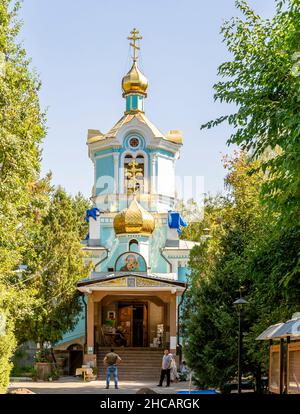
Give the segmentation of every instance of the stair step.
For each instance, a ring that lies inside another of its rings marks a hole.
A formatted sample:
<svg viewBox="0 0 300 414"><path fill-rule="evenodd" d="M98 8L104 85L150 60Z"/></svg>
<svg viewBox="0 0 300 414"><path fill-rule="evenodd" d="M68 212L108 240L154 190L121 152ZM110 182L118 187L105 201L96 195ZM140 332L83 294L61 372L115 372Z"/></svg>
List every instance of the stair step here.
<svg viewBox="0 0 300 414"><path fill-rule="evenodd" d="M160 373L162 357L163 357L163 350L156 348L114 348L116 353L121 357L122 363L118 367L118 375L120 379L125 380L158 381ZM106 369L103 363L104 356L112 349L108 347L102 348L103 347L97 349L97 356L98 378L105 381L106 375Z"/></svg>

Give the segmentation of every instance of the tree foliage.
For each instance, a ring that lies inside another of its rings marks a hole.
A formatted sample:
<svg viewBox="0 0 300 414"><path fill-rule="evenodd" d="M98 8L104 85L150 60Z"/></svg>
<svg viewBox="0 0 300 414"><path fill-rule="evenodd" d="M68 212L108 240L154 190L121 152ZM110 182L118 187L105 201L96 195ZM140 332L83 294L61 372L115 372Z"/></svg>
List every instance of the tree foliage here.
<svg viewBox="0 0 300 414"><path fill-rule="evenodd" d="M84 221L84 213L89 204L80 194L74 198L68 195L61 187L51 193L49 208L39 219L35 226L34 255L30 250L27 259L28 268L24 275L24 280L29 279L28 284L35 293L35 305L25 318L21 319L17 326L17 336L20 342L27 340L33 340L42 344L46 341L54 343L61 339L63 334L74 327L81 307L79 299L79 293L76 288L76 282L88 275L89 268L84 266L83 260L84 254L81 247L80 242L85 236L86 228Z"/></svg>
<svg viewBox="0 0 300 414"><path fill-rule="evenodd" d="M234 129L227 143L239 145L246 153L225 162L230 171L226 179L230 192L220 209L219 199L215 206L205 211L204 221L198 228L210 223L210 238L192 250L190 265L192 270L184 316L184 330L186 337L185 351L190 366L194 368L197 381L202 386L219 386L236 375L237 345L237 318L232 304L241 291L250 303L245 310L245 353L244 370L259 379L261 370L266 368L265 348L254 339L270 324L289 319L295 311L299 311L299 268L300 234L299 219L300 171L299 167L300 143L299 115L300 111L300 0L276 1L276 13L272 19L263 20L242 0L235 2L243 17L226 21L221 30L226 45L233 59L220 65L218 72L222 80L214 85L216 100L235 104L236 112L206 123L202 128L210 128L227 121Z"/></svg>
<svg viewBox="0 0 300 414"><path fill-rule="evenodd" d="M72 327L76 321L76 313L80 307L75 282L86 275L86 270L83 265L80 241L85 234L84 213L88 203L81 195L72 197L59 187L56 191L51 184L51 173L42 179L40 175L41 144L45 133L45 116L40 107L38 94L40 87L40 81L30 68L24 48L17 43L16 38L20 31L20 23L16 20L20 2L11 0L1 0L0 5L0 393L5 392L8 383L11 364L10 359L17 344L26 339L54 341L60 338L64 331Z"/></svg>
<svg viewBox="0 0 300 414"><path fill-rule="evenodd" d="M297 253L300 247L299 239L300 228L285 229L279 234L276 225L276 217L271 216L266 206L261 205L260 190L267 178L258 168L259 161L250 162L246 153L235 154L233 159L225 158L225 164L229 171L226 181L229 191L228 197L223 199L223 207L218 197L215 210L211 199L209 209L205 211L204 221L210 225L210 237L193 249L190 258L191 273L184 311L183 329L185 338L184 353L190 366L194 371L196 380L200 386L214 386L220 387L227 381L235 378L237 366L237 315L232 303L241 293L250 302L245 309L244 327L245 337L244 374L249 373L259 381L261 372L267 368L267 360L264 346L255 339L266 327L281 320L289 319L294 311L299 310L299 299L300 289L299 278L292 277L297 270Z"/></svg>
<svg viewBox="0 0 300 414"><path fill-rule="evenodd" d="M218 73L223 80L214 85L216 100L236 104L237 111L229 115L225 115L202 126L202 128L210 128L226 121L235 129L227 142L237 144L254 157L258 157L263 161L260 165L261 170L268 172L269 178L262 188L262 192L272 210L280 211L280 217L286 227L298 222L300 193L300 90L300 0L276 1L276 12L273 18L264 20L251 9L244 0L238 0L235 4L244 17L231 19L224 24L221 30L225 44L233 57L231 61L225 62L219 66Z"/></svg>
<svg viewBox="0 0 300 414"><path fill-rule="evenodd" d="M22 257L27 247L27 231L34 219L33 200L31 189L39 177L40 149L40 144L45 133L44 116L40 109L38 97L39 82L29 69L29 63L24 49L15 43L15 39L19 32L20 26L16 19L19 3L3 0L0 4L0 101L0 315L7 321L0 340L0 388L2 393L7 385L10 368L9 359L15 347L13 312L24 315L31 303L29 292L10 282L16 275L15 271L22 262Z"/></svg>

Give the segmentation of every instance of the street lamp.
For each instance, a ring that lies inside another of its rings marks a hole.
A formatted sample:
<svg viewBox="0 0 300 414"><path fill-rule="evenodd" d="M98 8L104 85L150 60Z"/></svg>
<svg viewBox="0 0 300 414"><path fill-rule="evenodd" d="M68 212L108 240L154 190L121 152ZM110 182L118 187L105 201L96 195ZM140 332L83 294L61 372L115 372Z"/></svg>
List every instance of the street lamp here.
<svg viewBox="0 0 300 414"><path fill-rule="evenodd" d="M246 300L241 297L240 298L233 302L233 305L237 307L236 308L238 312L239 322L239 331L238 352L238 393L241 393L241 389L242 371L242 309L243 305L248 304Z"/></svg>

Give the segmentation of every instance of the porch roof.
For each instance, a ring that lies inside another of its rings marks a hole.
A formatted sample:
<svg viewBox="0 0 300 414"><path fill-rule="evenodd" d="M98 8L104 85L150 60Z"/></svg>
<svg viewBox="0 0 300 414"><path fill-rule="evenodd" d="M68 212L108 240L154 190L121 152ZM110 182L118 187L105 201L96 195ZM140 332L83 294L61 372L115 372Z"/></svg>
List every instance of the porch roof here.
<svg viewBox="0 0 300 414"><path fill-rule="evenodd" d="M117 272L112 273L102 273L92 278L88 278L80 280L77 284L78 289L84 292L88 290L96 290L100 289L111 290L119 289L140 290L150 289L159 290L169 290L173 288L177 291L184 291L187 286L187 283L167 278L159 277L153 274L137 272L133 273ZM131 278L145 281L145 284L141 284L138 287L136 283L132 287L130 284L122 285L108 285L107 282L111 282L120 280L126 278Z"/></svg>

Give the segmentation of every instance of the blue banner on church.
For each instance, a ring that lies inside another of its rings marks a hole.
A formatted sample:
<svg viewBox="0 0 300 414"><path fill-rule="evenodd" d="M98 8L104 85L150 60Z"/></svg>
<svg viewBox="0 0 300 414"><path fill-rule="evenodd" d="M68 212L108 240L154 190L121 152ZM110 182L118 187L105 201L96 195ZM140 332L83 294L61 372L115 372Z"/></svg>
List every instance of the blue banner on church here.
<svg viewBox="0 0 300 414"><path fill-rule="evenodd" d="M178 234L181 234L182 232L181 227L186 227L187 225L181 216L179 212L173 211L169 211L168 214L168 222L169 228L177 229Z"/></svg>
<svg viewBox="0 0 300 414"><path fill-rule="evenodd" d="M91 216L95 221L97 218L98 213L97 215L98 212L99 214L99 209L97 208L93 208L91 209L87 209L86 212L86 220L88 223Z"/></svg>

